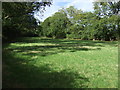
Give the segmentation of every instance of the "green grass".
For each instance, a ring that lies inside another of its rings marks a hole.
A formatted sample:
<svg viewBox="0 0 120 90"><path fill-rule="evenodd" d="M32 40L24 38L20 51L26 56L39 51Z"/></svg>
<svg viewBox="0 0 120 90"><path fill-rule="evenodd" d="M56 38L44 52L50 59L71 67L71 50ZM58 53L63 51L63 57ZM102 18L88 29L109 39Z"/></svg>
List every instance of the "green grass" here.
<svg viewBox="0 0 120 90"><path fill-rule="evenodd" d="M25 88L40 88L44 87L49 88L117 88L118 86L118 42L116 41L112 42L104 41L95 41L81 40L55 39L45 38L33 37L29 37L27 38L21 38L16 40L16 42L5 44L3 44L3 88L11 87L16 88L22 87Z"/></svg>

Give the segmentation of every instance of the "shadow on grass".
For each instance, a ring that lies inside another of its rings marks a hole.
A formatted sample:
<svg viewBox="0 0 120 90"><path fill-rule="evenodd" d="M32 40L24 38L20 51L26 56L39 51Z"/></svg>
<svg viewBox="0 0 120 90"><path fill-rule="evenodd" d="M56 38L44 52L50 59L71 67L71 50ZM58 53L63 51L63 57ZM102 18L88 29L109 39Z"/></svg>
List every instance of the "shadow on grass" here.
<svg viewBox="0 0 120 90"><path fill-rule="evenodd" d="M29 45L27 46L16 46L12 48L10 48L7 50L13 51L17 52L15 53L19 52L23 53L25 55L32 55L30 56L34 55L32 56L37 55L44 56L60 53L68 51L71 52L81 51L96 50L101 50L101 48L96 48L97 46L102 47L104 46L100 45L95 45L97 44L92 41L80 40L72 40L56 39L49 39L33 38L23 38L23 40L21 39L17 40L19 41L15 43L18 44L22 44L37 43L43 43L47 45L34 45L30 46ZM48 45L46 44L48 43L55 44L53 45ZM88 47L83 47L86 46Z"/></svg>
<svg viewBox="0 0 120 90"><path fill-rule="evenodd" d="M68 51L72 53L78 51L98 50L99 50L105 45L114 45L117 43L105 42L89 41L71 40L53 39L42 39L36 38L30 39L32 38L27 38L23 40L21 40L21 39L15 42L16 43L20 44L20 42L25 44L28 43L50 43L55 44L57 45L41 46L36 46L38 45L30 46L17 46L10 48L6 49L8 46L9 48L9 43L2 46L6 48L4 49L3 47L3 76L3 88L76 88L74 87L84 88L88 87L86 83L90 82L89 81L89 79L84 76L70 70L62 70L58 72L51 69L49 64L45 64L44 66L35 66L30 57L25 59L16 57L14 54L15 53L23 53L23 55L27 55L34 56L36 55L45 56L60 53ZM95 47L99 46L98 47L100 48L93 48ZM100 45L98 44L99 42L100 44ZM88 46L86 47L83 46Z"/></svg>
<svg viewBox="0 0 120 90"><path fill-rule="evenodd" d="M60 44L71 44L69 45L77 44L75 45L79 44L85 46L99 46L104 47L104 45L115 45L119 42L113 41L99 41L85 40L75 40L71 39L73 40L67 39L57 39L47 38L33 37L24 37L26 38L22 38L16 39L15 44L16 42L29 43L47 43ZM95 45L98 43L105 44L103 45Z"/></svg>
<svg viewBox="0 0 120 90"><path fill-rule="evenodd" d="M77 45L79 46L72 44L74 45L69 45L63 44L61 45L56 45L52 46L54 45L44 46L36 46L38 45L32 46L18 46L14 48L10 48L6 50L11 51L13 51L17 53L18 53L18 52L23 54L24 55L36 55L45 56L55 54L62 53L67 51L72 52L81 51L96 50L101 50L101 48L97 48L87 47L89 48L81 46Z"/></svg>
<svg viewBox="0 0 120 90"><path fill-rule="evenodd" d="M38 67L34 65L29 63L30 61L29 59L27 60L20 58L15 57L15 56L12 52L12 54L9 52L3 52L3 84L3 88L73 88L77 87L82 88L87 88L87 84L85 83L89 82L89 79L84 76L72 71L68 70L63 70L58 72L51 69L49 64L43 65L45 66L40 66ZM75 83L76 78L79 83L76 83L76 81Z"/></svg>

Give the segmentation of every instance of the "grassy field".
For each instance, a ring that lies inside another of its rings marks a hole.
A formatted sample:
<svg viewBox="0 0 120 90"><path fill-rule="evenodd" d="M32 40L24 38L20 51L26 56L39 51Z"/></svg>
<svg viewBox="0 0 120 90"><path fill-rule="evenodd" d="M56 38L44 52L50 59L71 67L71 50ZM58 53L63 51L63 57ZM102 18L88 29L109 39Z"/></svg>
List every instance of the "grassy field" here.
<svg viewBox="0 0 120 90"><path fill-rule="evenodd" d="M26 38L21 38L16 41L16 42L5 44L3 44L3 58L3 88L11 87L16 88L22 87L25 88L40 88L44 87L49 88L117 88L118 86L118 42L116 41L112 42L104 41L97 41L79 40L57 39L44 38L34 37Z"/></svg>

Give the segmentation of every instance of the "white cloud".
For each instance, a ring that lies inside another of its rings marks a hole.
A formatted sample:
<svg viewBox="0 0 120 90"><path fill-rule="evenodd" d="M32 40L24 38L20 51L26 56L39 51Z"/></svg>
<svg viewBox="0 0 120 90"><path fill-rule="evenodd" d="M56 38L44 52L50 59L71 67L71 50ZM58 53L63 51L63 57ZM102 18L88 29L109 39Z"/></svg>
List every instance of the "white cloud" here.
<svg viewBox="0 0 120 90"><path fill-rule="evenodd" d="M78 9L82 9L84 11L92 11L93 10L92 6L93 8L92 1L90 0L74 0L74 1L67 4L66 7L68 8L70 6L74 6Z"/></svg>
<svg viewBox="0 0 120 90"><path fill-rule="evenodd" d="M93 0L53 0L53 4L49 7L47 5L46 10L45 12L44 10L44 15L41 20L40 18L42 18L37 16L37 18L38 18L42 21L43 21L48 17L52 15L56 12L62 7L67 8L70 6L74 6L75 8L80 9L84 11L93 11L93 5L92 4ZM60 3L63 3L63 6L60 5Z"/></svg>

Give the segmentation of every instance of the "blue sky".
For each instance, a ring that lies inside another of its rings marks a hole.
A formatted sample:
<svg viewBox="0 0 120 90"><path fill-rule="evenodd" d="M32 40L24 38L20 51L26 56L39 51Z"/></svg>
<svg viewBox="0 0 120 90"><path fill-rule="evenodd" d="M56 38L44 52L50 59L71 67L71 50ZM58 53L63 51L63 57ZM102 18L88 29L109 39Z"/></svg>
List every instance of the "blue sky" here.
<svg viewBox="0 0 120 90"><path fill-rule="evenodd" d="M53 0L53 4L49 7L47 5L46 9L45 7L46 11L44 11L43 15L45 16L39 16L35 15L36 18L40 19L40 21L43 21L50 16L51 16L56 12L63 7L66 8L70 7L68 6L73 6L78 9L80 9L84 11L93 11L93 2L92 4L93 0Z"/></svg>

